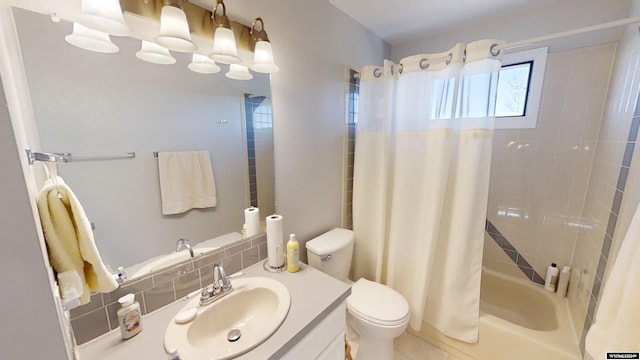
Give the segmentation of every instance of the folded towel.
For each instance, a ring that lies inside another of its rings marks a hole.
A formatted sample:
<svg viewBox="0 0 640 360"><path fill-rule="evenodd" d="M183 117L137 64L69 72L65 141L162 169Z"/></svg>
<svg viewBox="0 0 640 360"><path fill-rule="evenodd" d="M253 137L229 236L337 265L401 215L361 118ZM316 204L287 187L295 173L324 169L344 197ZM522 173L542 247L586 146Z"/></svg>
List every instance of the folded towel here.
<svg viewBox="0 0 640 360"><path fill-rule="evenodd" d="M588 332L585 341L585 351L594 359L607 359L606 352L640 352L640 286L640 282L640 206L635 213L610 272L608 279L605 284L594 322Z"/></svg>
<svg viewBox="0 0 640 360"><path fill-rule="evenodd" d="M94 239L90 223L82 206L73 192L60 177L55 177L55 182L50 179L46 181L37 198L37 204L51 264L58 275L58 280L64 300L70 301L73 299L65 299L64 294L73 294L76 290L81 294L80 303L85 304L89 302L90 296L90 291L110 292L116 289L118 285L113 276L106 267L102 260ZM77 273L82 289L78 289L78 283L76 278L68 273L69 271ZM59 275L65 273L64 277Z"/></svg>
<svg viewBox="0 0 640 360"><path fill-rule="evenodd" d="M79 273L73 270L57 273L57 278L59 287L59 291L65 307L65 309L69 310L79 306L85 289L83 279L81 279Z"/></svg>
<svg viewBox="0 0 640 360"><path fill-rule="evenodd" d="M209 152L205 151L183 152L158 152L159 175L162 204L162 213L166 215L182 213L194 208L202 208L215 207L217 203L216 188Z"/></svg>

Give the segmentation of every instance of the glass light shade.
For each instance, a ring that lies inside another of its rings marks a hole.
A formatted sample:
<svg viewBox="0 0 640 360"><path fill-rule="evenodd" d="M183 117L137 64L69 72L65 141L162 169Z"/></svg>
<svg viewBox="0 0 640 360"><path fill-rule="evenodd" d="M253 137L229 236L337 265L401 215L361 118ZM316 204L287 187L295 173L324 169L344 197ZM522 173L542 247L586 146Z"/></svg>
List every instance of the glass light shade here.
<svg viewBox="0 0 640 360"><path fill-rule="evenodd" d="M213 52L208 56L216 62L227 64L236 64L240 62L240 59L237 55L237 48L234 34L232 30L222 27L217 27L214 33L213 44Z"/></svg>
<svg viewBox="0 0 640 360"><path fill-rule="evenodd" d="M262 73L273 73L278 71L279 67L275 65L273 55L272 49L270 43L266 41L258 41L255 46L254 57L254 62L251 68L254 71Z"/></svg>
<svg viewBox="0 0 640 360"><path fill-rule="evenodd" d="M131 31L129 27L125 22L119 0L82 0L81 6L82 12L79 20L86 26L98 31L118 36L126 36L130 35Z"/></svg>
<svg viewBox="0 0 640 360"><path fill-rule="evenodd" d="M192 63L188 64L188 68L192 71L205 74L211 74L218 73L221 69L215 62L206 56L198 54L193 54L192 59Z"/></svg>
<svg viewBox="0 0 640 360"><path fill-rule="evenodd" d="M253 76L249 71L249 69L245 66L237 64L231 64L229 70L225 75L227 77L236 80L250 80L254 77Z"/></svg>
<svg viewBox="0 0 640 360"><path fill-rule="evenodd" d="M77 47L87 50L103 53L114 53L119 51L118 46L111 42L109 35L86 27L80 24L74 23L72 34L66 36L65 40L69 43Z"/></svg>
<svg viewBox="0 0 640 360"><path fill-rule="evenodd" d="M169 50L155 43L148 41L142 40L141 50L136 53L136 57L142 60L152 63L164 65L174 64L177 60L169 54Z"/></svg>
<svg viewBox="0 0 640 360"><path fill-rule="evenodd" d="M155 41L160 45L171 50L182 52L191 52L196 50L197 46L191 41L190 32L186 16L183 10L174 6L166 5L162 7L161 14L161 27L159 35L155 37Z"/></svg>

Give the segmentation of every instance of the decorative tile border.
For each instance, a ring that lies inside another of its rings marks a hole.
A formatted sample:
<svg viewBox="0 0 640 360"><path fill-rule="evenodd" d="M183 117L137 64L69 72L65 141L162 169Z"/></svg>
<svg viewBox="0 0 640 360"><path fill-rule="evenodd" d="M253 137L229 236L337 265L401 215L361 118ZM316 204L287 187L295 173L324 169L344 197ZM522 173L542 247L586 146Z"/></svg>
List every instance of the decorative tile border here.
<svg viewBox="0 0 640 360"><path fill-rule="evenodd" d="M224 247L214 252L206 254L176 266L127 282L111 293L96 293L92 294L90 303L71 310L71 323L77 344L82 344L106 333L118 327L117 312L120 306L117 302L118 298L129 293L135 294L136 301L140 303L143 316L175 301L198 289L212 283L213 279L212 266L216 263L221 263L227 274L232 274L267 258L266 234L262 234L235 244Z"/></svg>
<svg viewBox="0 0 640 360"><path fill-rule="evenodd" d="M518 267L525 275L528 279L536 283L543 285L545 280L541 275L537 273L523 255L516 250L515 248L501 232L487 219L486 222L486 231L489 235L508 256Z"/></svg>
<svg viewBox="0 0 640 360"><path fill-rule="evenodd" d="M636 107L632 120L619 173L618 179L615 192L612 203L606 230L604 237L597 269L595 275L594 282L590 296L589 303L580 342L580 349L584 355L586 335L594 319L593 319L600 294L608 261L621 204L626 185L638 135L638 130L640 127L640 95L637 100Z"/></svg>

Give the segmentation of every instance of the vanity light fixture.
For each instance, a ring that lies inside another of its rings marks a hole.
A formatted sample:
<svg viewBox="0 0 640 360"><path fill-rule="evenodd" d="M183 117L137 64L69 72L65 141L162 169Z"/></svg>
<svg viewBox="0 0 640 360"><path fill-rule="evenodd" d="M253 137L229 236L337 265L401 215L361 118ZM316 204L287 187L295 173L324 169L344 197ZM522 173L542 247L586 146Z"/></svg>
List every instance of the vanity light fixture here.
<svg viewBox="0 0 640 360"><path fill-rule="evenodd" d="M141 50L136 53L136 57L142 60L152 63L156 64L167 65L173 64L177 61L170 53L168 49L162 46L150 41L142 40L141 45Z"/></svg>
<svg viewBox="0 0 640 360"><path fill-rule="evenodd" d="M266 32L264 29L264 21L259 16L253 22L250 32L250 34L255 42L256 40L254 52L254 61L250 68L254 71L262 73L273 73L278 71L279 67L274 63L273 52ZM260 22L260 30L256 31L256 25Z"/></svg>
<svg viewBox="0 0 640 360"><path fill-rule="evenodd" d="M230 66L226 76L231 79L248 80L253 78L251 70L256 73L273 73L280 70L274 61L274 55L264 25L263 18L256 17L251 27L231 19L226 15L226 6L223 0L208 0L214 3L212 10L195 3L195 0L76 0L81 2L82 11L77 18L72 34L65 37L68 42L78 47L93 51L109 53L119 51L118 47L111 42L110 35L128 35L142 41L140 51L136 52L137 57L145 61L157 64L173 64L177 61L168 50L190 53L193 59L188 65L189 69L195 72L209 74L221 72L219 64L238 65ZM203 57L201 48L211 46L212 50L207 59ZM52 20L58 20L56 16L52 14Z"/></svg>
<svg viewBox="0 0 640 360"><path fill-rule="evenodd" d="M253 76L249 71L249 70L246 66L238 64L230 64L229 71L224 75L227 77L231 79L238 80L250 80L254 77Z"/></svg>
<svg viewBox="0 0 640 360"><path fill-rule="evenodd" d="M121 6L119 0L82 0L81 5L81 14L78 20L87 27L99 31L109 34L119 36L128 36L131 32L129 26L125 23Z"/></svg>
<svg viewBox="0 0 640 360"><path fill-rule="evenodd" d="M236 64L240 62L237 52L237 47L235 38L229 19L226 14L226 9L223 0L216 0L216 3L212 11L212 18L214 22L213 45L213 52L208 56L214 61L226 64ZM220 5L222 9L222 15L217 14L218 9Z"/></svg>
<svg viewBox="0 0 640 360"><path fill-rule="evenodd" d="M111 42L110 36L106 33L97 31L89 28L77 23L73 23L73 30L71 34L66 36L65 40L69 43L77 47L87 50L103 53L115 53L119 51L118 46Z"/></svg>
<svg viewBox="0 0 640 360"><path fill-rule="evenodd" d="M203 55L197 54L194 53L192 57L192 63L188 64L188 68L193 71L199 73L208 74L212 74L220 72L221 68L212 60L208 57Z"/></svg>
<svg viewBox="0 0 640 360"><path fill-rule="evenodd" d="M197 46L191 39L189 27L186 15L181 6L181 0L164 0L164 4L161 10L160 27L160 33L154 38L155 42L162 46L171 50L182 52L192 52L196 50Z"/></svg>

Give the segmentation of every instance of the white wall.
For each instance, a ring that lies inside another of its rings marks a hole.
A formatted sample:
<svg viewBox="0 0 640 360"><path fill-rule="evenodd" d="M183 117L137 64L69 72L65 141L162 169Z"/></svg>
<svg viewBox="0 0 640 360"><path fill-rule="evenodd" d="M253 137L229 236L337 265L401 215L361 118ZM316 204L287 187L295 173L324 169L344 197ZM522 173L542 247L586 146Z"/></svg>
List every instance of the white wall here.
<svg viewBox="0 0 640 360"><path fill-rule="evenodd" d="M406 56L423 53L431 53L445 51L451 48L456 42L469 42L480 39L491 38L505 40L509 42L523 40L535 37L578 28L628 17L628 10L629 0L561 0L551 5L532 9L528 11L512 15L507 15L490 20L476 23L461 23L457 29L429 36L418 36L413 40L393 45L392 50L392 59L396 62ZM608 31L596 32L581 36L575 36L553 41L547 44L541 43L536 46L550 46L552 52L615 41L621 36L621 28Z"/></svg>
<svg viewBox="0 0 640 360"><path fill-rule="evenodd" d="M594 314L594 308L604 287L599 284L606 284L606 278L603 273L603 265L609 270L615 259L620 243L626 232L631 218L639 200L639 189L637 179L639 169L638 152L636 147L626 183L622 188L618 183L621 170L627 166L623 162L631 127L637 117L636 103L640 86L639 70L637 65L640 61L640 38L637 24L628 26L624 35L617 48L605 113L600 128L592 172L582 217L594 225L589 228L581 229L578 235L572 263L573 267L571 281L575 286L570 286L568 298L576 332L583 335L583 329L588 328ZM622 195L622 206L616 215L615 194ZM635 2L635 8L630 12L636 16L640 15L640 6ZM613 224L615 224L615 232L611 233ZM605 239L611 235L613 241ZM603 250L610 247L612 251Z"/></svg>
<svg viewBox="0 0 640 360"><path fill-rule="evenodd" d="M2 311L0 317L4 330L0 339L0 346L5 357L15 359L65 359L69 354L65 344L62 327L51 284L51 273L47 270L48 262L45 258L41 231L34 220L35 197L35 181L24 181L30 170L25 164L23 149L28 140L37 143L30 103L17 100L26 90L26 79L18 57L17 39L10 9L0 5L0 67L1 86L0 104L4 105L0 109L0 166L2 173L0 180L3 191L3 199L0 203L0 234L3 250L0 254L1 269L0 284L6 292L0 301Z"/></svg>
<svg viewBox="0 0 640 360"><path fill-rule="evenodd" d="M301 244L301 255L305 260L304 242L332 228L341 226L343 140L345 128L345 64L357 66L382 63L383 59L389 57L389 47L369 31L346 16L326 1L302 0L281 0L276 7L270 2L255 0L239 0L233 3L236 12L262 17L281 70L271 76L274 119L275 164L276 180L276 211L284 217L285 237L295 232Z"/></svg>

